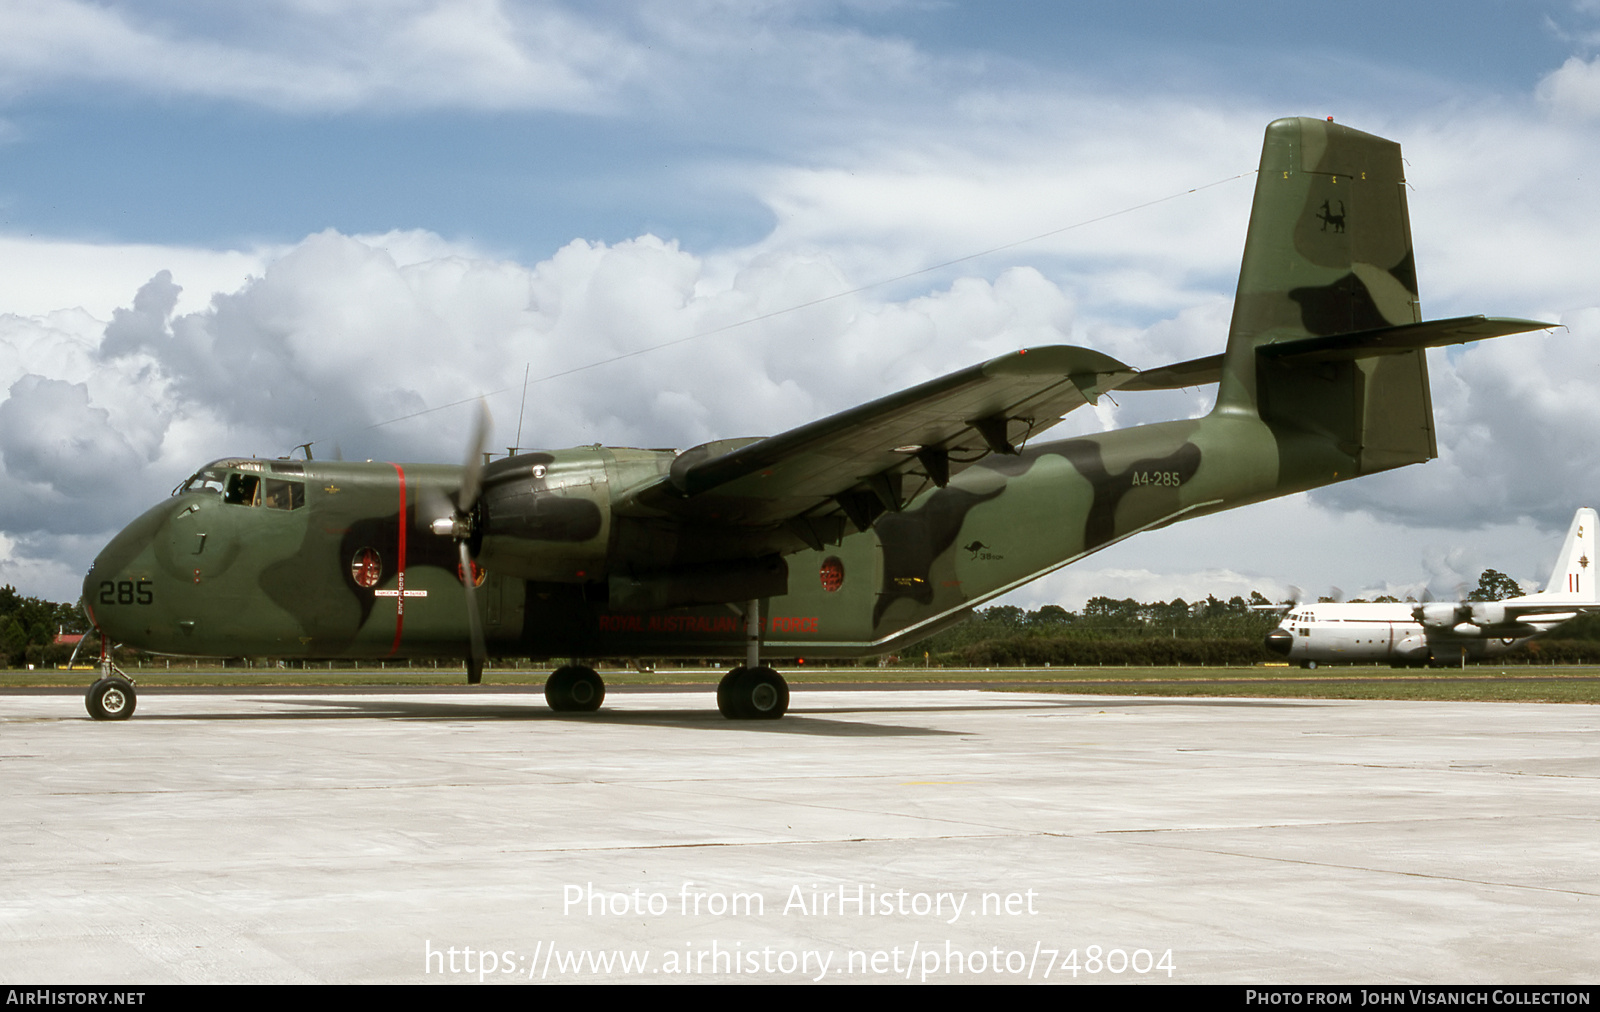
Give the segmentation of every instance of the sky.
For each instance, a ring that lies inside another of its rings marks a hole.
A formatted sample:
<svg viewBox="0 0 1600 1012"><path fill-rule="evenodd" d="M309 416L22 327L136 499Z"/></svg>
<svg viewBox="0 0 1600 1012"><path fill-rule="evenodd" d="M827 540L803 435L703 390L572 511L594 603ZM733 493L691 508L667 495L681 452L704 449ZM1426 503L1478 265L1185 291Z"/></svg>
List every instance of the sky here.
<svg viewBox="0 0 1600 1012"><path fill-rule="evenodd" d="M1542 587L1574 509L1597 503L1600 353L1600 0L1462 0L1441 17L1437 5L1126 2L535 2L531 0L260 0L252 5L14 0L0 7L0 583L53 600L76 600L87 565L112 534L211 458L279 454L310 440L319 455L411 461L459 461L481 395L495 418L492 444L552 448L592 443L687 447L713 438L774 433L1019 347L1076 343L1145 369L1222 350L1264 125L1280 115L1326 116L1403 144L1424 317L1482 314L1550 320L1561 328L1430 354L1440 460L1144 534L1012 593L1011 604L1080 607L1087 598L1428 592L1450 598L1490 566ZM1069 416L1052 438L1204 413L1212 391L1127 395Z"/></svg>

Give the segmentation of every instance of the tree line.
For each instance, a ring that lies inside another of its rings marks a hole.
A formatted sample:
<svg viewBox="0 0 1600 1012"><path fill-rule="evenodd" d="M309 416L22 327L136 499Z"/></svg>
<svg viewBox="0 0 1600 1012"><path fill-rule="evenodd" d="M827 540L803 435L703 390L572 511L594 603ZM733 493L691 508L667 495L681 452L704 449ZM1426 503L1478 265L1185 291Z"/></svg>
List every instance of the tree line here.
<svg viewBox="0 0 1600 1012"><path fill-rule="evenodd" d="M64 663L71 654L71 646L59 647L54 644L58 633L81 634L89 632L87 619L75 604L61 604L19 594L13 586L0 586L0 667L24 667L28 664L39 666Z"/></svg>
<svg viewBox="0 0 1600 1012"><path fill-rule="evenodd" d="M1250 665L1281 659L1266 652L1262 641L1294 602L1273 602L1258 591L1246 598L1235 596L1225 601L1212 596L1200 601L1145 602L1101 596L1090 599L1079 613L1052 604L1031 612L1011 605L975 610L969 618L905 652L902 663L984 667L1013 666L1079 666ZM1498 663L1600 663L1600 615L1583 615ZM1518 582L1500 571L1487 568L1465 598L1470 601L1499 601L1526 593ZM1416 603L1390 595L1354 599L1350 603ZM1327 595L1319 603L1335 600Z"/></svg>

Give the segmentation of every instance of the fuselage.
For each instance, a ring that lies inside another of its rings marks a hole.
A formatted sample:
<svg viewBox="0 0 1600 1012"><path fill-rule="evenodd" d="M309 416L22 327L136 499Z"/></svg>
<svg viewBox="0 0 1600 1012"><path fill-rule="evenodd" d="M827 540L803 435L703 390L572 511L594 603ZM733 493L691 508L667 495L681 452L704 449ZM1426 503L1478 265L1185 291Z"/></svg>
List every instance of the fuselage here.
<svg viewBox="0 0 1600 1012"><path fill-rule="evenodd" d="M99 556L85 579L84 600L95 622L116 642L159 653L320 658L461 657L469 636L462 579L480 580L475 594L491 656L738 657L746 645L741 601L672 608L640 607L638 588L671 587L719 545L759 544L782 533L686 528L656 517L620 514L611 506L629 490L660 477L676 457L671 451L586 447L518 456L497 463L500 484L485 489L486 528L475 545L475 572L462 574L454 543L429 529L461 484L461 468L447 465L234 459L213 462L120 533ZM893 651L959 619L973 607L1132 533L1331 480L1354 471L1347 458L1302 451L1294 475L1280 474L1281 438L1255 417L1216 415L1033 446L1016 455L993 455L873 522L817 549L784 550L788 592L762 596L762 649L772 657L847 657Z"/></svg>
<svg viewBox="0 0 1600 1012"><path fill-rule="evenodd" d="M1505 654L1527 642L1538 630L1527 628L1499 630L1509 635L1493 635L1494 629L1468 636L1426 626L1415 617L1414 606L1406 603L1326 603L1293 608L1266 640L1266 648L1293 663L1305 665L1328 663L1364 663L1406 665L1457 663Z"/></svg>

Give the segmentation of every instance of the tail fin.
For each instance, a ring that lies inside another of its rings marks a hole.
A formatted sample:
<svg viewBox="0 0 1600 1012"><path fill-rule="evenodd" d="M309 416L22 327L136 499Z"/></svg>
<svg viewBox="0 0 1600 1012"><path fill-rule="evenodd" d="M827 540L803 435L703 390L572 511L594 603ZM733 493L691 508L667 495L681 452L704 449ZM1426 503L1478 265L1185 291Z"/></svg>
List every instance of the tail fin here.
<svg viewBox="0 0 1600 1012"><path fill-rule="evenodd" d="M1217 411L1254 413L1287 435L1304 434L1323 447L1305 446L1283 462L1301 472L1308 485L1431 459L1436 453L1425 353L1420 347L1389 348L1375 355L1320 356L1257 354L1271 346L1347 334L1385 331L1421 321L1399 144L1329 122L1303 118L1275 120L1267 129L1218 395Z"/></svg>
<svg viewBox="0 0 1600 1012"><path fill-rule="evenodd" d="M1120 385L1125 390L1155 390L1219 382L1216 413L1256 416L1272 427L1279 450L1278 487L1281 493L1432 459L1437 455L1425 350L1553 326L1535 321L1476 316L1421 322L1400 145L1335 123L1303 118L1278 120L1267 126L1226 353L1146 371Z"/></svg>
<svg viewBox="0 0 1600 1012"><path fill-rule="evenodd" d="M1600 603L1600 585L1595 578L1594 570L1597 515L1594 509L1585 507L1577 510L1563 546L1543 595L1563 597L1578 602Z"/></svg>

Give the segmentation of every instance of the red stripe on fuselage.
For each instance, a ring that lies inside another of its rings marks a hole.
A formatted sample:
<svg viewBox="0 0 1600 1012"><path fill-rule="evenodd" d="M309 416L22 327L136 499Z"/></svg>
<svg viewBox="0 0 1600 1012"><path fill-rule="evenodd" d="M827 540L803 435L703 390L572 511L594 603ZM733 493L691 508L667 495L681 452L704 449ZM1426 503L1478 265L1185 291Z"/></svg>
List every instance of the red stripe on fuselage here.
<svg viewBox="0 0 1600 1012"><path fill-rule="evenodd" d="M397 653L401 642L403 627L405 592L406 543L407 531L406 484L404 470L397 464L392 464L397 474L399 483L398 488L397 594L396 599L397 606L395 638L390 652L391 656Z"/></svg>

